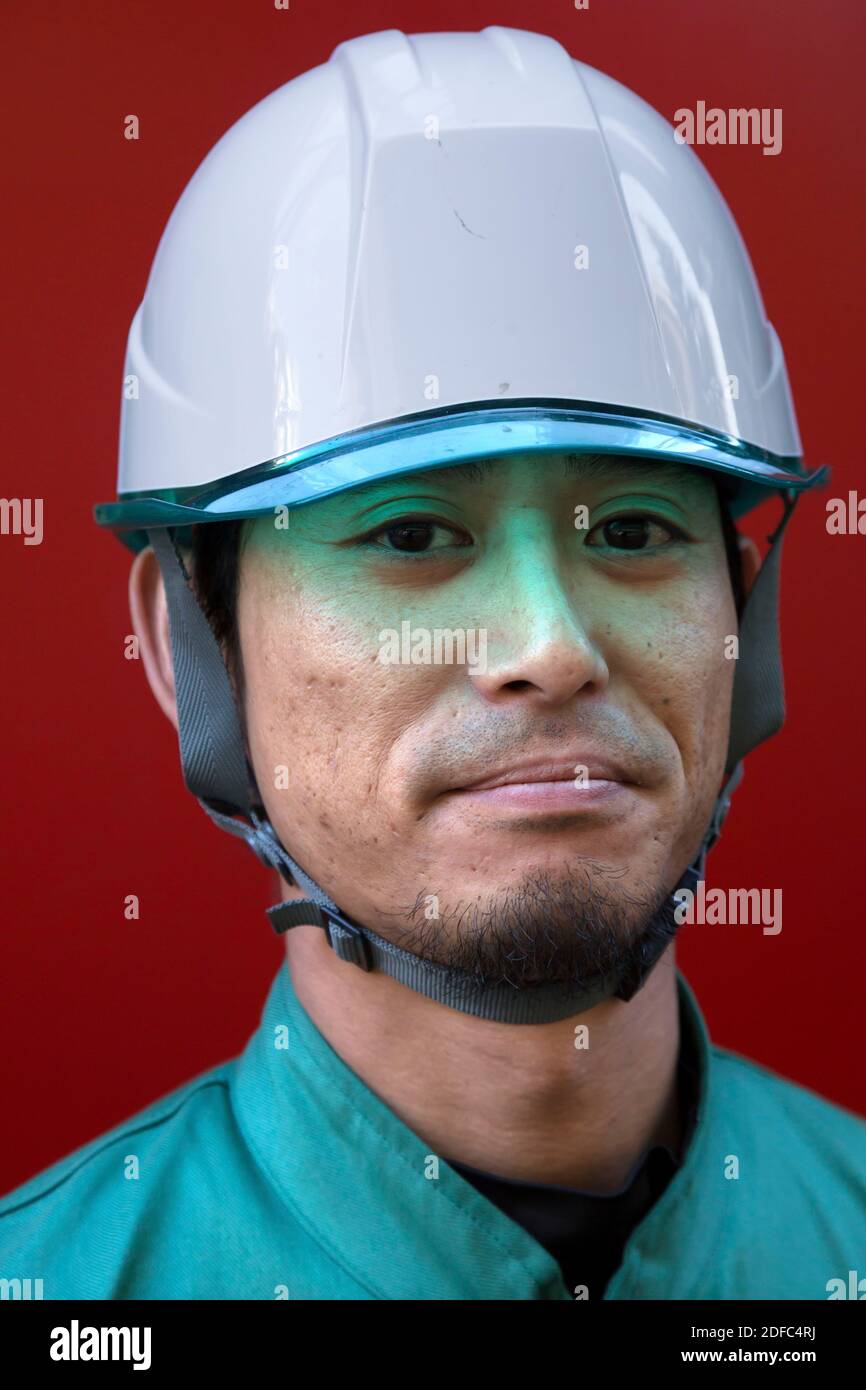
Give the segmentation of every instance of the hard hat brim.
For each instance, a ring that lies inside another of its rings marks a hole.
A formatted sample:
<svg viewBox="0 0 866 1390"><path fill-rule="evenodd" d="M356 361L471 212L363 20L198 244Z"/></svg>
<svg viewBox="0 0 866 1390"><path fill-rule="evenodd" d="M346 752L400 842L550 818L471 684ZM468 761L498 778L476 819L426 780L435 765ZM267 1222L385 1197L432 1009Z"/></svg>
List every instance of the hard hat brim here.
<svg viewBox="0 0 866 1390"><path fill-rule="evenodd" d="M147 545L146 529L165 526L185 528L198 524L267 515L280 507L296 507L374 481L436 467L525 452L605 454L691 464L727 475L736 485L729 505L735 519L763 501L770 490L804 491L830 479L827 465L807 473L800 457L779 457L744 441L685 422L615 406L604 407L589 403L532 400L482 403L420 413L344 434L201 486L126 495L94 508L95 522L116 533L133 552Z"/></svg>

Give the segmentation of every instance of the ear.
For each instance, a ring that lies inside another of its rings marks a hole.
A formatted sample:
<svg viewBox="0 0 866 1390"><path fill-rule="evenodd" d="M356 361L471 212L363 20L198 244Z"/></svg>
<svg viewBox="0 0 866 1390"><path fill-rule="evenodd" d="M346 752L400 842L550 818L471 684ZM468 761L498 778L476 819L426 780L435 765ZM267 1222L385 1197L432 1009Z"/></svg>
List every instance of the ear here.
<svg viewBox="0 0 866 1390"><path fill-rule="evenodd" d="M129 601L133 627L139 642L139 650L150 687L158 704L177 731L178 721L167 605L162 577L156 555L150 546L136 555L129 577Z"/></svg>
<svg viewBox="0 0 866 1390"><path fill-rule="evenodd" d="M755 541L749 536L738 534L738 541L741 558L744 593L747 597L750 592L761 566L760 551Z"/></svg>

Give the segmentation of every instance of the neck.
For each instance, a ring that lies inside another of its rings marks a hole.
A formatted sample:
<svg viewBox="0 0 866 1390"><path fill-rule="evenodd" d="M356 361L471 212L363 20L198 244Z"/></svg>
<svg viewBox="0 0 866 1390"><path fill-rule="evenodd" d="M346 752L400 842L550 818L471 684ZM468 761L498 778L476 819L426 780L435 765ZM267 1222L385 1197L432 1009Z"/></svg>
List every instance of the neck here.
<svg viewBox="0 0 866 1390"><path fill-rule="evenodd" d="M312 1021L344 1062L439 1156L514 1180L554 1184L605 1194L622 1188L642 1151L656 1143L680 1144L681 1122L676 1082L679 1048L679 1018L673 946L669 947L631 1001L608 1000L573 1018L542 1025L513 1025L480 1020L429 1000L379 972L365 973L336 957L318 927L299 926L286 935L286 952L295 992ZM586 1047L575 1047L575 1026L587 1024Z"/></svg>

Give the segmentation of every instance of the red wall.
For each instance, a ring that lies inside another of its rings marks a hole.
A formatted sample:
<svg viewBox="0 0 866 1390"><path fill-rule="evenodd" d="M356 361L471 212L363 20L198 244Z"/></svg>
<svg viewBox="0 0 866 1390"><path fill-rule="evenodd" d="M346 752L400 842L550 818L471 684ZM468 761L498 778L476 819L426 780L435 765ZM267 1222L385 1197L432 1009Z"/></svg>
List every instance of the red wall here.
<svg viewBox="0 0 866 1390"><path fill-rule="evenodd" d="M446 3L274 8L263 0L138 0L135 5L81 0L74 5L16 6L3 17L3 310L11 332L4 359L2 495L45 498L44 543L0 536L5 673L0 692L3 739L3 1107L9 1126L0 1149L1 1192L193 1075L238 1050L255 1024L281 949L263 914L271 884L250 853L213 829L181 783L174 735L150 697L140 664L123 660L128 556L90 521L92 504L113 496L121 371L126 334L165 220L195 167L227 126L269 91L324 59L343 38L388 27L414 32L506 25L550 32L576 56L632 86L670 119L679 106L782 107L784 145L776 158L748 146L698 148L739 221L788 361L808 462L834 464L833 496L862 485L862 355L864 142L862 124L864 25L860 1L728 0L724 5L663 0L591 0L587 12L559 3ZM803 501L785 540L783 628L789 711L785 732L751 756L724 839L710 860L712 885L781 887L785 926L775 938L748 926L684 928L680 955L716 1039L860 1112L866 1112L863 1019L863 912L859 880L866 759L862 727L866 537L829 537L824 530L824 495ZM122 139L122 118L134 111L142 123L137 144ZM141 920L125 921L122 901L140 894Z"/></svg>

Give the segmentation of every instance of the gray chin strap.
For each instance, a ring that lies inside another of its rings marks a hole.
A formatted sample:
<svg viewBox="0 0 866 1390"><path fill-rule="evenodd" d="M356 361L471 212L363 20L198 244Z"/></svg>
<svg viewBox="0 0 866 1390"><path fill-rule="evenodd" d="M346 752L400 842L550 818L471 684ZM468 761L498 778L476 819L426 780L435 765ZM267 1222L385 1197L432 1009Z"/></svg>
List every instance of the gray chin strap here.
<svg viewBox="0 0 866 1390"><path fill-rule="evenodd" d="M172 531L161 528L148 531L148 538L161 566L168 606L184 781L216 825L247 843L264 864L293 879L308 896L302 900L287 900L267 910L277 934L303 924L320 926L336 955L365 971L379 970L428 998L474 1016L500 1022L523 1024L552 1022L580 1014L607 998L632 999L674 936L659 932L647 943L639 966L626 978L606 978L587 990L552 982L523 988L494 982L419 957L391 943L348 917L285 850L265 814L248 758L231 681L218 644L191 585ZM784 720L784 698L779 640L778 599L781 540L797 499L792 493L784 493L785 511L742 612L725 782L696 857L671 893L691 889L703 878L706 856L720 835L734 789L742 777L744 754L780 729Z"/></svg>

